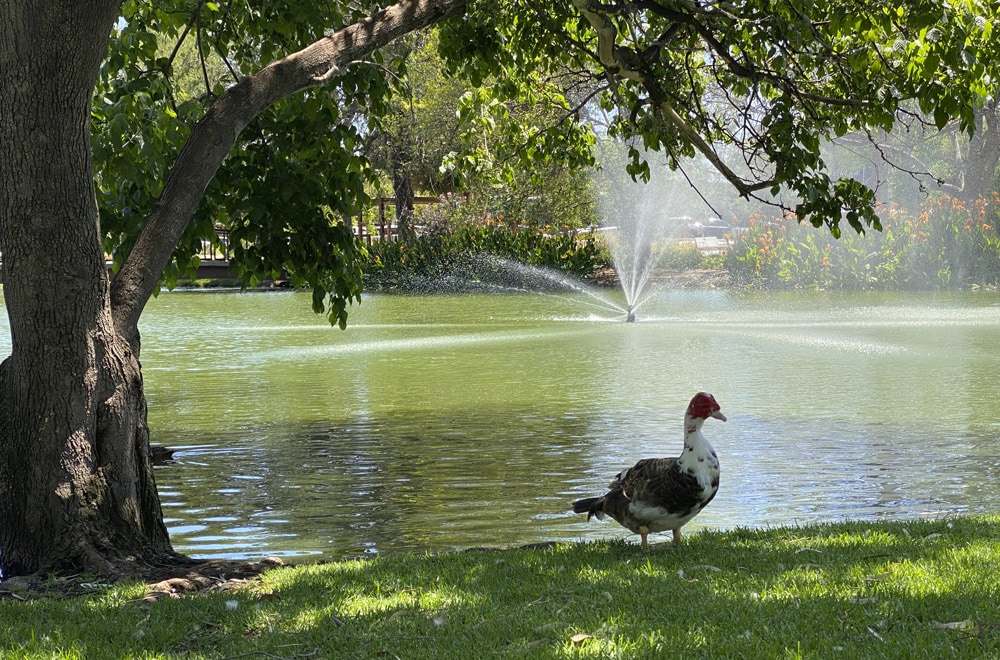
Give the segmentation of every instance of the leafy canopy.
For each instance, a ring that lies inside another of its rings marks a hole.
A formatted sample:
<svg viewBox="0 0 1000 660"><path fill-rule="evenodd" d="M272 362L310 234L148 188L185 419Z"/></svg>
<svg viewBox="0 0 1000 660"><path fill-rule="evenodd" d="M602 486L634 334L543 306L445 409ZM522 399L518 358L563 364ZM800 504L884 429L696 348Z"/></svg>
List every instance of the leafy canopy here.
<svg viewBox="0 0 1000 660"><path fill-rule="evenodd" d="M880 226L873 208L874 192L852 178L832 179L820 154L824 140L853 131L891 130L899 118L933 122L939 129L956 117L964 131L972 131L975 110L990 93L996 81L997 41L993 28L998 18L995 3L966 0L948 3L932 0L898 3L865 0L831 1L717 1L663 0L625 3L575 0L556 4L496 2L446 26L443 41L455 69L475 80L488 76L516 82L525 66L550 77L560 71L589 76L600 85L599 103L613 118L606 132L632 145L629 171L634 177L649 179L646 150L663 151L674 165L697 154L707 158L742 195L773 203L784 190L792 193L797 218L828 227L838 237L842 219L857 231ZM915 98L922 115L915 115L904 102Z"/></svg>
<svg viewBox="0 0 1000 660"><path fill-rule="evenodd" d="M953 118L971 132L975 110L995 90L998 9L987 0L885 2L881 0L642 0L638 2L560 1L551 3L500 0L468 3L466 15L440 24L438 47L448 73L468 82L460 117L466 134L461 147L446 159L456 180L483 170L483 164L544 163L556 154L573 167L591 164L595 132L630 144L629 172L638 179L649 177L648 149L665 153L673 166L694 155L704 157L745 197L793 207L798 218L840 234L842 220L857 231L880 227L871 190L852 178L830 176L820 152L824 140L851 132L890 130L901 117L942 127ZM284 272L295 284L311 286L318 311L328 298L331 320L344 324L346 304L360 292L359 250L346 223L368 203L377 175L366 155L375 128L388 123L406 73L403 60L387 52L342 68L325 85L288 98L255 119L217 175L176 250L166 281L191 268L203 240L215 241L215 223L228 227L234 260L247 284ZM119 263L129 249L191 127L230 83L376 9L375 3L336 1L225 3L178 0L149 3L128 0L113 38L93 107L94 147L105 248ZM553 109L544 130L524 128L510 102ZM590 120L599 112L610 120L597 128ZM196 76L182 59L193 51ZM484 139L491 130L505 139Z"/></svg>

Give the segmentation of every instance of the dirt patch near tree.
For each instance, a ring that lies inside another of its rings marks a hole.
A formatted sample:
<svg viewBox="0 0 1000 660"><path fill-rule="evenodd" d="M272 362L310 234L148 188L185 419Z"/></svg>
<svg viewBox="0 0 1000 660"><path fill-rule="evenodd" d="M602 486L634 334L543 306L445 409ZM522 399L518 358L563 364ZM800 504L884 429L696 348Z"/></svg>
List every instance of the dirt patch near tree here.
<svg viewBox="0 0 1000 660"><path fill-rule="evenodd" d="M286 565L278 557L267 557L257 561L199 560L183 560L174 565L148 567L141 571L129 570L117 575L96 578L85 576L58 576L37 574L13 577L0 582L0 598L12 598L16 600L27 600L34 597L65 598L110 587L115 582L134 581L139 574L146 585L146 594L142 600L151 603L166 598L178 598L188 593L210 590L215 591L230 591L241 588L248 582L266 571Z"/></svg>

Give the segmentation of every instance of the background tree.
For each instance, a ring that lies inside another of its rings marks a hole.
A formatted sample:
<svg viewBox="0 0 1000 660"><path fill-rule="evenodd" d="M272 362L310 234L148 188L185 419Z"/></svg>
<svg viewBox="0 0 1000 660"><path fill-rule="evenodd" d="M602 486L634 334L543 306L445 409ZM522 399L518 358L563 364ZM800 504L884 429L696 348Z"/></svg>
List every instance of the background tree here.
<svg viewBox="0 0 1000 660"><path fill-rule="evenodd" d="M466 89L458 79L447 79L443 74L444 65L437 51L436 30L422 33L412 34L394 43L391 49L401 76L395 83L396 93L390 103L390 111L374 123L368 139L368 153L374 167L381 171L390 184L391 195L395 201L395 211L398 234L405 240L413 238L414 194L437 195L455 190L455 182L439 169L446 155L457 148L459 128L456 113L459 99Z"/></svg>
<svg viewBox="0 0 1000 660"><path fill-rule="evenodd" d="M401 75L390 112L373 123L369 135L370 159L384 180L388 180L396 202L397 231L406 240L412 239L413 195L438 196L450 192L470 193L474 203L464 205L466 218L504 218L527 226L542 227L567 223L574 227L585 226L594 220L590 178L592 136L579 130L580 108L568 109L585 101L566 73L552 79L536 79L532 89L522 83L510 98L495 89L498 82L487 77L472 91L464 79L446 74L447 65L439 52L438 28L397 41L391 49ZM544 134L553 129L573 138L547 144L543 154L539 146Z"/></svg>
<svg viewBox="0 0 1000 660"><path fill-rule="evenodd" d="M912 121L889 132L881 130L867 134L850 133L834 141L826 153L828 161L840 170L855 172L858 179L878 192L880 201L915 211L929 194L939 192L969 203L988 198L997 187L997 170L1000 163L1000 111L994 98L990 97L972 107L975 132L971 136L961 130L957 121L952 121L940 130L924 121Z"/></svg>
<svg viewBox="0 0 1000 660"><path fill-rule="evenodd" d="M462 95L457 108L461 133L458 149L446 155L444 167L473 194L481 215L492 220L548 232L563 228L580 228L596 221L592 191L596 136L588 119L588 103L597 95L590 73L581 84L570 71L556 67L529 73L516 85L511 84L513 79L489 76L479 81L478 86Z"/></svg>
<svg viewBox="0 0 1000 660"><path fill-rule="evenodd" d="M962 132L954 121L940 131L925 130L883 135L883 141L877 143L878 156L885 154L885 158L898 164L897 169L901 175L920 184L923 191L931 192L937 190L971 204L977 200L988 198L991 192L997 189L997 169L1000 162L1000 110L994 96L973 107L975 132L970 136Z"/></svg>
<svg viewBox="0 0 1000 660"><path fill-rule="evenodd" d="M405 0L368 16L375 6L356 2L235 3L114 0L10 0L0 5L0 238L13 352L0 365L0 567L6 576L48 569L118 574L176 561L163 521L150 462L137 321L167 268L188 269L203 239L214 240L216 220L230 225L234 262L247 283L280 271L313 291L314 308L342 324L361 283L356 248L345 219L366 202L365 187L373 175L360 150L369 117L385 116L391 91L377 50L402 35L468 11L441 27L441 50L451 72L479 85L493 81L482 100L558 98L554 81L567 71L594 82L594 91L614 118L608 132L664 152L672 162L699 152L745 197L790 190L797 215L838 234L842 217L855 229L878 225L872 191L856 180L829 176L819 150L823 139L855 130L890 128L909 98L940 128L956 117L962 131L973 129L976 102L987 94L988 67L998 59L994 7L987 2L922 0L887 5L868 0L800 3L751 0L711 3L670 0L623 3ZM160 43L195 35L200 56L215 53L231 76L202 98L182 99L172 91L173 62ZM519 153L541 162L554 149L567 149L586 162L592 137L576 123L585 106L566 101L563 121L530 137ZM649 170L636 148L629 169L640 178ZM117 270L111 280L105 267L104 251L114 252ZM703 101L711 88L728 103L709 107Z"/></svg>

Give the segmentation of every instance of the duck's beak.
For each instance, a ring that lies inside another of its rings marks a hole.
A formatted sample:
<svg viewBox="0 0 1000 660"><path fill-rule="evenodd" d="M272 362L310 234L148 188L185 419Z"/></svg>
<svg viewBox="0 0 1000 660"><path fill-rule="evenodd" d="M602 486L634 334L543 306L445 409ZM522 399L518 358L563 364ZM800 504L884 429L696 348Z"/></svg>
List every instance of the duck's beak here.
<svg viewBox="0 0 1000 660"><path fill-rule="evenodd" d="M719 410L715 410L717 411L712 412L710 416L719 420L726 422L728 418Z"/></svg>

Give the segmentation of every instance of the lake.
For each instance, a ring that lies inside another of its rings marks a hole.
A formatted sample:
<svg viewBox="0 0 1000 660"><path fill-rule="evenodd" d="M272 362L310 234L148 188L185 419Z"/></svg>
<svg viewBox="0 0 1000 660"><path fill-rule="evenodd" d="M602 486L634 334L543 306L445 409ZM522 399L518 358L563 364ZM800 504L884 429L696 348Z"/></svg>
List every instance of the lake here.
<svg viewBox="0 0 1000 660"><path fill-rule="evenodd" d="M719 452L723 473L719 496L685 530L770 526L851 519L901 519L996 511L1000 505L1000 294L993 292L918 294L795 292L769 293L700 290L662 292L639 310L636 324L590 295L370 295L352 309L347 331L332 328L310 311L310 295L297 292L165 292L149 304L140 325L152 441L178 449L174 460L156 471L165 516L176 550L199 557L258 557L266 554L302 559L621 537L629 533L612 522L588 522L569 511L572 499L601 492L613 474L642 457L675 455L681 448L683 411L695 391L713 392L730 421L707 420L703 431ZM10 353L5 314L0 322L0 356ZM621 306L620 295L601 293Z"/></svg>

